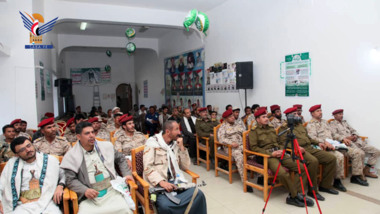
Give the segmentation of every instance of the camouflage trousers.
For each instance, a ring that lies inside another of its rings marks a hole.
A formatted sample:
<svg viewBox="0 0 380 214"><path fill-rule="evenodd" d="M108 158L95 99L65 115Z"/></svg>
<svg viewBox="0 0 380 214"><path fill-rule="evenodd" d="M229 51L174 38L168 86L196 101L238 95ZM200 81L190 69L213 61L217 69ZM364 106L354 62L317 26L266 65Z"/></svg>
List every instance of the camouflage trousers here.
<svg viewBox="0 0 380 214"><path fill-rule="evenodd" d="M241 144L240 146L236 148L232 148L232 156L234 159L236 163L237 168L240 175L242 182L243 180L243 170L244 172L243 165L244 161L243 156L243 147ZM228 155L228 147L224 147L224 153L225 151Z"/></svg>
<svg viewBox="0 0 380 214"><path fill-rule="evenodd" d="M336 169L335 178L338 179L343 179L344 177L344 155L341 153L337 151L329 151L329 153L333 154L336 158Z"/></svg>
<svg viewBox="0 0 380 214"><path fill-rule="evenodd" d="M370 155L369 156L367 163L369 165L373 166L375 165L377 161L380 156L380 150L372 146L368 145L366 141L364 141L360 138L358 138L356 142L353 142L357 147L358 148L365 152L366 155Z"/></svg>
<svg viewBox="0 0 380 214"><path fill-rule="evenodd" d="M364 164L365 152L356 146L356 144L351 143L349 147L348 145L348 151L346 152L342 152L346 155L351 159L352 167L352 175L362 175L363 173Z"/></svg>

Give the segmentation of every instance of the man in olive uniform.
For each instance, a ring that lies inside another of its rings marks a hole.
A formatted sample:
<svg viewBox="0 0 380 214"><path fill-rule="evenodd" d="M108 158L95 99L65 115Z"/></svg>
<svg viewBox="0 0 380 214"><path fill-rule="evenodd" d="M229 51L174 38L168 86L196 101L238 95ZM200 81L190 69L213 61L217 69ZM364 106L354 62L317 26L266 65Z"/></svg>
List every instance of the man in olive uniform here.
<svg viewBox="0 0 380 214"><path fill-rule="evenodd" d="M1 141L0 156L0 163L2 162L6 162L11 158L15 156L15 155L12 151L10 145L13 140L15 137L15 130L13 126L9 125L5 125L2 129L4 137L4 140Z"/></svg>
<svg viewBox="0 0 380 214"><path fill-rule="evenodd" d="M209 142L210 156L212 162L214 162L214 141L213 128L217 125L216 122L218 121L210 121L212 120L208 118L207 108L205 107L199 109L200 118L198 118L195 125L197 136L198 136L200 141L202 142L206 141L202 139L202 137L206 137L209 138Z"/></svg>
<svg viewBox="0 0 380 214"><path fill-rule="evenodd" d="M226 110L222 116L224 121L218 130L217 137L220 143L231 145L232 149L232 155L236 162L236 165L242 181L243 181L243 170L244 172L243 165L244 160L243 157L243 141L242 137L245 130L245 127L240 124L236 123L236 118L232 110ZM248 186L247 192L253 192L252 187ZM224 147L224 151L228 154L228 147Z"/></svg>
<svg viewBox="0 0 380 214"><path fill-rule="evenodd" d="M298 118L299 116L302 120L302 123L305 123L304 117L302 115L302 110L303 112L302 107L304 107L300 104L295 104L292 106L297 108L297 112Z"/></svg>
<svg viewBox="0 0 380 214"><path fill-rule="evenodd" d="M273 116L269 119L270 121L270 123L275 129L281 126L284 122L284 120L282 118L281 110L279 105L274 105L270 106L271 111L272 115Z"/></svg>
<svg viewBox="0 0 380 214"><path fill-rule="evenodd" d="M312 116L312 120L308 121L307 127L308 135L319 143L318 145L321 149L330 151L334 154L337 159L337 168L334 183L334 187L341 191L346 191L346 189L341 182L341 180L344 176L344 156L341 152L335 151L335 147L329 142L333 142L333 138L331 128L326 121L322 119L322 114L321 105L313 105L309 110ZM363 171L363 160L364 152L358 148L354 148L348 147L348 152L345 152L352 160L353 165L352 170L352 175L351 182L359 184L364 186L368 186L367 182L361 178Z"/></svg>
<svg viewBox="0 0 380 214"><path fill-rule="evenodd" d="M343 109L338 109L333 112L334 120L330 122L331 129L332 127L334 140L340 141L344 143L348 146L355 145L360 149L364 151L369 156L368 160L366 164L363 171L365 177L375 178L379 177L375 174L370 172L370 168L376 164L378 159L380 156L380 150L374 147L367 144L367 142L362 140L359 136L358 132L349 125L346 120L343 120Z"/></svg>
<svg viewBox="0 0 380 214"><path fill-rule="evenodd" d="M219 122L217 115L219 114L215 111L212 111L211 115L210 115L213 128L214 127L218 125L219 125L220 121Z"/></svg>
<svg viewBox="0 0 380 214"><path fill-rule="evenodd" d="M37 126L41 128L41 131L44 136L37 139L34 142L35 147L37 151L47 154L60 156L64 156L67 151L71 148L71 146L65 137L56 136L57 131L56 130L56 126L54 123L54 118L49 118L39 122L41 123Z"/></svg>
<svg viewBox="0 0 380 214"><path fill-rule="evenodd" d="M110 133L106 130L102 128L101 127L102 120L100 116L96 116L88 120L92 125L94 130L94 133L96 137L107 141L110 141Z"/></svg>
<svg viewBox="0 0 380 214"><path fill-rule="evenodd" d="M302 125L302 120L297 114L297 107L292 107L283 112L287 115L291 114L299 118L300 122L295 124L293 132L295 135L299 145L305 151L303 154L304 159L305 159L310 177L314 187L318 201L323 201L326 199L318 193L318 187L317 176L318 168L319 164L322 164L324 168L323 169L322 177L321 181L319 185L319 191L334 194L340 193L332 188L334 177L336 170L336 157L332 154L323 150L316 149L311 145L318 145L319 143L308 136L306 128ZM289 128L286 122L280 127L280 132L288 128ZM288 135L284 134L281 136L281 141L285 142ZM311 189L309 188L308 196L313 198L313 194ZM288 146L290 149L291 145L289 142Z"/></svg>
<svg viewBox="0 0 380 214"><path fill-rule="evenodd" d="M271 156L268 160L268 166L270 170L274 173L276 172L279 164L280 159L282 155L284 147L284 143L280 143L273 126L269 124L269 120L267 116L266 109L262 108L257 111L254 114L257 124L257 126L253 126L249 134L250 149L255 152L265 154ZM298 193L301 189L300 180L296 179L294 183L289 174L285 171L284 167L288 168L289 170L298 172L297 162L288 155L283 157L282 163L277 175L279 180L290 193L286 199L286 203L292 205L300 207L304 207L305 206L302 195ZM301 173L304 184L306 180L305 172L303 167L301 167ZM309 206L313 206L314 202L310 199L306 197L307 205Z"/></svg>
<svg viewBox="0 0 380 214"><path fill-rule="evenodd" d="M74 117L67 120L66 125L66 129L64 135L64 136L67 140L69 142L76 142L77 140L76 134L75 131L75 127L76 125L74 121Z"/></svg>

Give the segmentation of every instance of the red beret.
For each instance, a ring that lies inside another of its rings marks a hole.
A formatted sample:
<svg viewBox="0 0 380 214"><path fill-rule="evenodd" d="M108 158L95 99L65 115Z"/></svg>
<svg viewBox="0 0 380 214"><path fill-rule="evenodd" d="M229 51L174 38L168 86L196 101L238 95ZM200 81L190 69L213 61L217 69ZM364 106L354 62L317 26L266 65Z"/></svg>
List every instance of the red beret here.
<svg viewBox="0 0 380 214"><path fill-rule="evenodd" d="M302 105L300 104L295 104L292 106L300 109L302 109Z"/></svg>
<svg viewBox="0 0 380 214"><path fill-rule="evenodd" d="M311 107L310 106L309 112L311 112L311 113L315 111L316 110L321 108L321 104L317 105L315 105Z"/></svg>
<svg viewBox="0 0 380 214"><path fill-rule="evenodd" d="M205 107L201 108L198 109L199 112L206 111L208 109Z"/></svg>
<svg viewBox="0 0 380 214"><path fill-rule="evenodd" d="M255 118L256 118L262 115L267 113L266 110L266 106L265 108L261 107L254 113Z"/></svg>
<svg viewBox="0 0 380 214"><path fill-rule="evenodd" d="M54 113L48 112L47 113L46 111L45 116L49 118L54 117Z"/></svg>
<svg viewBox="0 0 380 214"><path fill-rule="evenodd" d="M128 117L128 114L124 114L119 118L119 122L120 122L126 117Z"/></svg>
<svg viewBox="0 0 380 214"><path fill-rule="evenodd" d="M54 118L52 117L50 118L48 118L41 121L38 125L38 127L42 128L47 125L54 124Z"/></svg>
<svg viewBox="0 0 380 214"><path fill-rule="evenodd" d="M287 109L283 112L286 114L289 114L297 111L297 107L292 107Z"/></svg>
<svg viewBox="0 0 380 214"><path fill-rule="evenodd" d="M67 127L70 126L71 123L73 123L75 118L73 117L71 118L68 120L67 119L66 125Z"/></svg>
<svg viewBox="0 0 380 214"><path fill-rule="evenodd" d="M226 110L222 115L223 118L226 118L233 114L233 112L230 108L229 110Z"/></svg>
<svg viewBox="0 0 380 214"><path fill-rule="evenodd" d="M196 106L198 104L194 103L190 106Z"/></svg>
<svg viewBox="0 0 380 214"><path fill-rule="evenodd" d="M273 111L278 110L280 109L280 106L278 105L272 105L271 107L270 105L271 112L275 112Z"/></svg>
<svg viewBox="0 0 380 214"><path fill-rule="evenodd" d="M133 116L132 115L130 116L124 117L121 119L119 119L119 122L122 123L127 122L133 120Z"/></svg>
<svg viewBox="0 0 380 214"><path fill-rule="evenodd" d="M17 119L13 120L10 124L12 126L17 123L21 123L21 119Z"/></svg>
<svg viewBox="0 0 380 214"><path fill-rule="evenodd" d="M92 123L97 122L101 122L101 120L99 120L99 117L94 117L88 120L88 122Z"/></svg>
<svg viewBox="0 0 380 214"><path fill-rule="evenodd" d="M340 113L341 113L345 110L341 109L338 109L332 112L333 115Z"/></svg>

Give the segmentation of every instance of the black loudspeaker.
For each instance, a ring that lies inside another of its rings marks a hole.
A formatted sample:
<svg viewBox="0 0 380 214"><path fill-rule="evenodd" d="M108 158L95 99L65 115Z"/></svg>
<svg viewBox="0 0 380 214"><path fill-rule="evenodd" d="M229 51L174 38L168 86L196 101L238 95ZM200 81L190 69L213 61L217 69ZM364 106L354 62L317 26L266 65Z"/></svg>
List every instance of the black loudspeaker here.
<svg viewBox="0 0 380 214"><path fill-rule="evenodd" d="M236 88L239 89L253 89L253 62L251 61L247 62L236 62Z"/></svg>
<svg viewBox="0 0 380 214"><path fill-rule="evenodd" d="M55 87L59 87L59 93L61 97L67 97L72 96L72 81L71 79L61 78L55 80L54 85Z"/></svg>

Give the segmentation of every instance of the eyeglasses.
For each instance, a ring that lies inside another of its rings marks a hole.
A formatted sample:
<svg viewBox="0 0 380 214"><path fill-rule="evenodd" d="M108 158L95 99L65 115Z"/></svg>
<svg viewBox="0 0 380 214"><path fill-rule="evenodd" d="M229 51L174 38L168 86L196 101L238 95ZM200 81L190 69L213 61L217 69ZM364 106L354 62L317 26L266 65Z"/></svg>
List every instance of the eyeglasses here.
<svg viewBox="0 0 380 214"><path fill-rule="evenodd" d="M22 148L17 152L15 153L21 153L24 152L28 147L28 149L32 147L32 145L30 142L28 145Z"/></svg>

